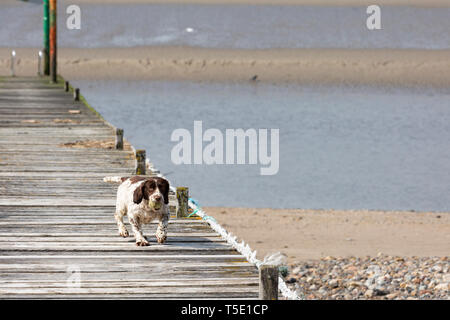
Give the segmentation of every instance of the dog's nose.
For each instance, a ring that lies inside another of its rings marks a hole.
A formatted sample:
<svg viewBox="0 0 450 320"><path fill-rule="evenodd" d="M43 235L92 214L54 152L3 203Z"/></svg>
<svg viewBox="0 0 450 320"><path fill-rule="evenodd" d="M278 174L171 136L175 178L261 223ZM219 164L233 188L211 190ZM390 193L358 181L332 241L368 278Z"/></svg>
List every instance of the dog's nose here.
<svg viewBox="0 0 450 320"><path fill-rule="evenodd" d="M155 195L154 199L156 200L154 201L160 201L161 199L161 195Z"/></svg>

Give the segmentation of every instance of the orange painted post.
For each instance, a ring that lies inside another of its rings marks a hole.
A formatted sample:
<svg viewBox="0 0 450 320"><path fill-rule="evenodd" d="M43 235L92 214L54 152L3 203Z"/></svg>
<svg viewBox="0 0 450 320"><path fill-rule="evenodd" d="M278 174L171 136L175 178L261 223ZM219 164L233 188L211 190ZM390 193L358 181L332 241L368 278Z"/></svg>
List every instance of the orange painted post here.
<svg viewBox="0 0 450 320"><path fill-rule="evenodd" d="M49 5L50 3L49 9L50 17L49 21L50 27L49 37L50 55L50 81L56 84L57 80L57 19L56 4L57 0L50 0Z"/></svg>

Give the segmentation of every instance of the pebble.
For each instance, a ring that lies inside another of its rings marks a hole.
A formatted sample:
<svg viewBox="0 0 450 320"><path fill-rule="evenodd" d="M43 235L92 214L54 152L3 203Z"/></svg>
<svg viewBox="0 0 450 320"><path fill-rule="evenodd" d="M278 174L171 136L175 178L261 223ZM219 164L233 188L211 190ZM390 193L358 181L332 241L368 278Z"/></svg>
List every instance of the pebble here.
<svg viewBox="0 0 450 320"><path fill-rule="evenodd" d="M399 293L395 292L396 293L393 293L386 295L386 298L391 300L396 298L397 296L398 298Z"/></svg>
<svg viewBox="0 0 450 320"><path fill-rule="evenodd" d="M290 278L284 281L287 282L285 283L291 284L296 282L297 280L293 277Z"/></svg>
<svg viewBox="0 0 450 320"><path fill-rule="evenodd" d="M370 290L367 290L364 294L365 297L368 298L372 298L374 295L374 290L368 289Z"/></svg>
<svg viewBox="0 0 450 320"><path fill-rule="evenodd" d="M331 279L328 283L328 285L332 288L337 288L339 285L338 280L334 279L332 281Z"/></svg>
<svg viewBox="0 0 450 320"><path fill-rule="evenodd" d="M376 256L356 257L335 257L329 256L316 261L299 262L289 267L291 271L285 279L288 287L299 292L301 296L307 299L336 299L340 300L369 299L377 300L384 299L414 300L419 299L450 300L450 257L408 257L390 256L380 253Z"/></svg>
<svg viewBox="0 0 450 320"><path fill-rule="evenodd" d="M297 267L293 269L291 273L295 275L297 275L303 270L299 267Z"/></svg>
<svg viewBox="0 0 450 320"><path fill-rule="evenodd" d="M450 287L448 283L441 283L437 285L436 285L434 289L439 290L450 290Z"/></svg>

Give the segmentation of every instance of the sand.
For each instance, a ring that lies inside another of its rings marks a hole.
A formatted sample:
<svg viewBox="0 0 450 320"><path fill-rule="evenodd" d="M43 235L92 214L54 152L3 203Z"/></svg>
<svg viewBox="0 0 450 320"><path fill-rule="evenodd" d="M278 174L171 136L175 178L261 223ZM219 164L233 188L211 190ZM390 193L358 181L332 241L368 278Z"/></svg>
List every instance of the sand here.
<svg viewBox="0 0 450 320"><path fill-rule="evenodd" d="M216 49L192 47L169 47L160 47L110 48L78 49L60 48L58 52L59 73L70 80L80 79L93 80L97 79L144 80L228 81L247 81L257 74L258 81L276 83L284 82L329 84L337 83L374 84L450 86L450 50L405 50L383 49L376 50L316 49L274 49L258 50ZM37 71L37 48L16 48L16 75L35 75ZM10 48L0 48L0 76L10 75Z"/></svg>
<svg viewBox="0 0 450 320"><path fill-rule="evenodd" d="M420 257L439 256L450 256L450 213L414 212L391 212L358 210L352 211L324 210L296 210L206 207L203 209L229 231L250 244L251 248L258 251L258 258L262 259L266 254L279 251L287 255L289 264L294 264L298 262L323 258L329 256L338 257L357 256L355 257L375 256L379 253L395 256L416 256Z"/></svg>

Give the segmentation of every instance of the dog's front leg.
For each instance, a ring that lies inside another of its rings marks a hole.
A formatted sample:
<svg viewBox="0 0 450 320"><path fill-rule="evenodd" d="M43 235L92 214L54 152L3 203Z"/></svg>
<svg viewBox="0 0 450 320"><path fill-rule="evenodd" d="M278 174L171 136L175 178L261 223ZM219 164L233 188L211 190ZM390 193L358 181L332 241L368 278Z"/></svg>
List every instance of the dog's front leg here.
<svg viewBox="0 0 450 320"><path fill-rule="evenodd" d="M116 211L115 216L116 221L118 226L119 234L120 236L124 237L128 237L128 232L123 222L123 213L119 211Z"/></svg>
<svg viewBox="0 0 450 320"><path fill-rule="evenodd" d="M136 241L136 245L139 246L147 246L150 244L149 243L142 234L141 225L138 218L130 218L129 216L129 221L132 227L132 229L134 233Z"/></svg>
<svg viewBox="0 0 450 320"><path fill-rule="evenodd" d="M165 242L167 238L168 217L168 216L169 215L164 215L161 220L160 220L157 228L156 233L157 242L161 244Z"/></svg>

